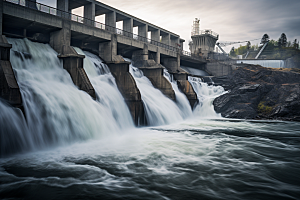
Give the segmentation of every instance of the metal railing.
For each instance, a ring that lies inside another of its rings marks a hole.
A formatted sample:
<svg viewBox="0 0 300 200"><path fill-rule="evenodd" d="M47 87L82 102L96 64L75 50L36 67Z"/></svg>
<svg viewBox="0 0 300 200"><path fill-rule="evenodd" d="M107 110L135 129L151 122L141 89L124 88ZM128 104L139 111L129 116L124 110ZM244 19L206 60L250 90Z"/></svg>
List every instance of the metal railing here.
<svg viewBox="0 0 300 200"><path fill-rule="evenodd" d="M80 23L107 31L111 33L121 35L129 38L147 43L173 51L180 52L181 55L188 56L194 59L201 60L203 59L195 57L190 52L182 50L180 48L172 46L153 40L147 38L133 33L122 30L112 26L106 25L100 22L93 20L77 15L57 9L43 4L27 0L4 0L4 1L19 5L40 11L49 14L57 16L66 19Z"/></svg>
<svg viewBox="0 0 300 200"><path fill-rule="evenodd" d="M191 34L192 36L199 35L203 35L207 34L217 38L219 37L219 33L218 35L217 33L210 30L195 30L197 31L193 31Z"/></svg>
<svg viewBox="0 0 300 200"><path fill-rule="evenodd" d="M104 30L105 30L111 33L120 35L133 39L147 43L164 48L168 50L175 51L179 51L179 49L173 46L168 45L154 40L149 39L145 37L122 30L112 26L106 25L100 22L86 18L67 12L58 9L39 3L27 0L4 0L4 1L19 5L33 9L46 13L67 19L73 21Z"/></svg>

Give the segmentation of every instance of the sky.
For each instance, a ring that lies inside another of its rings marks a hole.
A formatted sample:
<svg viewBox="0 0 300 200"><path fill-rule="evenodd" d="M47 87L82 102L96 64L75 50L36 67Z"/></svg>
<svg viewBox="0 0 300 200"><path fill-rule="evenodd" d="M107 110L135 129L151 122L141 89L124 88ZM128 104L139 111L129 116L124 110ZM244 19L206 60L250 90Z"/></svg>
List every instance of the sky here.
<svg viewBox="0 0 300 200"><path fill-rule="evenodd" d="M292 41L296 39L300 40L300 0L209 0L120 0L101 0L101 2L158 26L179 35L183 39L185 39L184 50L188 50L188 41L191 40L191 26L195 18L200 18L200 29L210 29L219 34L219 41L228 41L233 42L257 39L262 37L266 32L270 38L276 40L280 37L281 33L286 33L288 41ZM39 2L52 6L56 6L56 0L36 0ZM77 9L74 13L82 15L82 9ZM253 44L259 44L260 40L250 42ZM98 16L97 21L103 21L103 18ZM229 46L224 49L228 52L232 46ZM234 46L236 47L240 45L240 44Z"/></svg>

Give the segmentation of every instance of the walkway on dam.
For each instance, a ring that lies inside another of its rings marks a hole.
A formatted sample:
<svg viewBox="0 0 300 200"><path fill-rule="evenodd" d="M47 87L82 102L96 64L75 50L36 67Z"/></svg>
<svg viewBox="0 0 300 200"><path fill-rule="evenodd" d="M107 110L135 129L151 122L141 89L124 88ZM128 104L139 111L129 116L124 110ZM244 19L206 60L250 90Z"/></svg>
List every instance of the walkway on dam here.
<svg viewBox="0 0 300 200"><path fill-rule="evenodd" d="M183 63L187 62L193 65L202 64L206 62L204 59L197 57L192 57L190 53L183 50L182 48L184 40L177 35L173 33L149 23L97 1L89 0L82 0L78 1L72 0L57 0L57 6L61 9L54 8L34 1L22 0L4 0L4 2L8 2L12 5L7 4L7 7L3 10L4 14L45 25L57 28L62 28L63 23L53 18L42 15L37 16L37 14L33 11L39 11L47 14L76 22L71 24L72 36L72 40L87 40L92 43L94 37L103 39L107 41L111 40L111 34L116 34L124 37L118 39L118 43L128 46L132 46L141 49L145 48L144 47L143 43L148 44L148 49L150 52L159 53L163 56L172 57L176 57L179 52ZM71 10L83 6L84 6L84 17L76 15L71 13ZM95 16L105 14L105 24L95 21ZM25 7L30 8L31 12L26 11L20 8L12 7L15 4ZM116 28L116 22L123 21L123 28L124 30ZM97 28L107 33L96 33L92 28ZM138 26L138 34L133 34L133 27ZM147 38L149 32L151 32L151 39ZM87 39L86 35L90 35L91 37ZM20 28L22 24L16 25ZM6 23L11 23L8 19ZM30 26L35 26L34 24L30 24ZM61 5L64 3L69 5Z"/></svg>

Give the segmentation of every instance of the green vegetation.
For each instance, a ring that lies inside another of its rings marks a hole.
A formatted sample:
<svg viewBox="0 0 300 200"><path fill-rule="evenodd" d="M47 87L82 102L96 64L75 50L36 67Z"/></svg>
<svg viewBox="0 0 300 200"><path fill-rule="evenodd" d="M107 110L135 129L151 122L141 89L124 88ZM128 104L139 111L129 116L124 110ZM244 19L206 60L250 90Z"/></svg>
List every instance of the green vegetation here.
<svg viewBox="0 0 300 200"><path fill-rule="evenodd" d="M268 45L266 47L261 56L266 58L267 59L286 59L295 56L297 60L299 60L300 62L300 57L299 40L298 42L296 38L292 43L291 41L287 41L287 37L283 32L278 40L272 40L274 39L269 40L268 34L264 34L262 41L263 42L269 41ZM241 46L235 49L233 47L230 52L230 56L234 57L237 55L246 55L247 51L251 52L250 53L248 57L250 59L255 57L260 49L262 48L262 45L258 46L258 44L250 46L252 45L249 41L245 46L239 45Z"/></svg>
<svg viewBox="0 0 300 200"><path fill-rule="evenodd" d="M270 114L272 112L273 108L269 106L265 105L265 101L261 101L258 105L258 107L257 108L260 113L266 114Z"/></svg>

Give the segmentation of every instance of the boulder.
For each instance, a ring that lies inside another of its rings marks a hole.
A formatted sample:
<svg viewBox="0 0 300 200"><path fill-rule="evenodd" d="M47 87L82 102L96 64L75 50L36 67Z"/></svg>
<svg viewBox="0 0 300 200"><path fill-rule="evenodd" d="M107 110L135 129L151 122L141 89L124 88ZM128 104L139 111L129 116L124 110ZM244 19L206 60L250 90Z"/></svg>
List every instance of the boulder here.
<svg viewBox="0 0 300 200"><path fill-rule="evenodd" d="M284 69L266 68L255 65L248 65L245 67L240 67L235 70L231 76L214 78L213 81L219 85L225 86L228 91L228 93L216 98L213 103L216 112L221 113L222 116L228 118L253 119L272 119L287 120L300 121L300 69Z"/></svg>

